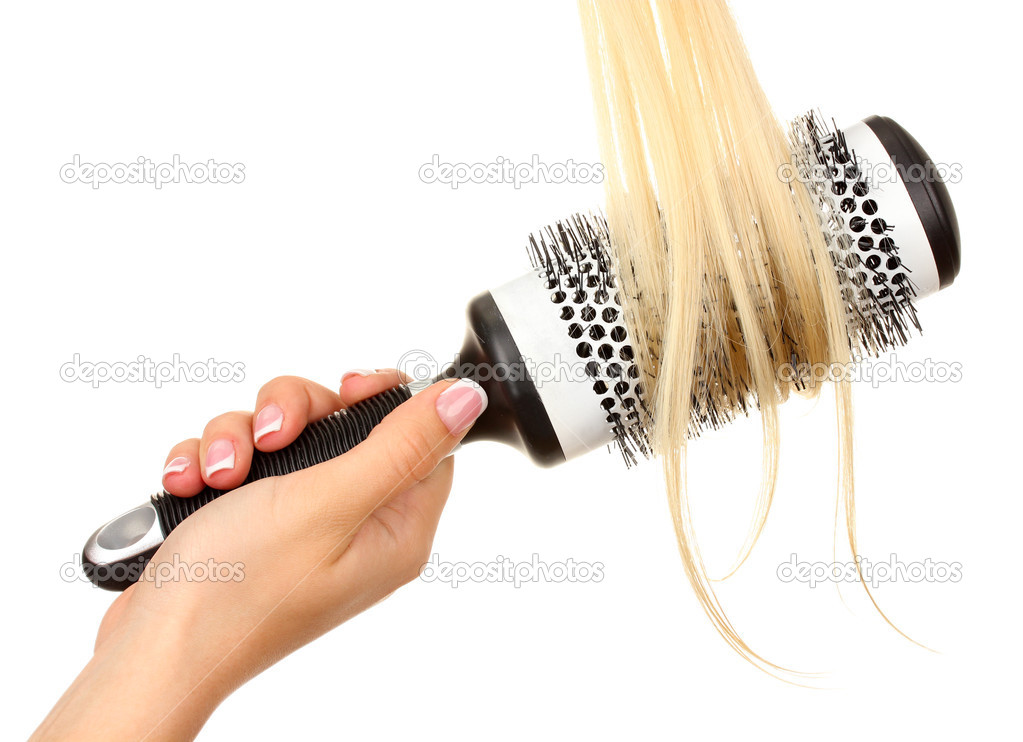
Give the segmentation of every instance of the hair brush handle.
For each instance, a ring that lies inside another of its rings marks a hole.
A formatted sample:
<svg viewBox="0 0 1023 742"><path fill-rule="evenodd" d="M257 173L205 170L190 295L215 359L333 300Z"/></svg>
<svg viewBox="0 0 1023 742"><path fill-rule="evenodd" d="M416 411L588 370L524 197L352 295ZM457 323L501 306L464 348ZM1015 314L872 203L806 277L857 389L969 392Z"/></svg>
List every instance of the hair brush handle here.
<svg viewBox="0 0 1023 742"><path fill-rule="evenodd" d="M401 385L364 400L307 426L294 442L282 449L272 452L254 451L248 475L241 486L265 478L280 476L311 467L342 455L367 438L372 430L386 415L412 396L408 386ZM201 507L222 495L226 491L207 487L193 497L178 497L165 492L152 496L152 503L158 514L161 526L166 535Z"/></svg>
<svg viewBox="0 0 1023 742"><path fill-rule="evenodd" d="M178 497L164 491L152 497L150 502L119 516L96 531L84 546L82 558L84 572L95 585L106 589L123 590L139 579L145 566L170 532L194 512L224 494L225 490L207 487L193 497ZM254 451L249 473L242 485L269 477L281 476L319 464L342 455L364 440L385 416L411 397L409 386L401 385L376 395L309 425L291 445L274 452Z"/></svg>

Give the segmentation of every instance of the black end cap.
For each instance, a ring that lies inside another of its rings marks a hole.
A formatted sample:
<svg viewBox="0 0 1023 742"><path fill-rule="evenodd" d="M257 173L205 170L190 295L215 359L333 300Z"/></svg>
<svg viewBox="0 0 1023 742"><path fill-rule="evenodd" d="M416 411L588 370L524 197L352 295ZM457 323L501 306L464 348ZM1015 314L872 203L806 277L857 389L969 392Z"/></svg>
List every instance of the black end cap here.
<svg viewBox="0 0 1023 742"><path fill-rule="evenodd" d="M948 188L941 178L933 161L919 143L908 131L889 117L872 116L864 120L888 151L918 213L931 248L939 276L941 289L951 285L960 271L961 257L961 241L958 221Z"/></svg>
<svg viewBox="0 0 1023 742"><path fill-rule="evenodd" d="M537 388L530 376L525 362L501 312L490 292L483 292L470 302L467 313L468 327L464 344L459 355L457 367L448 366L438 378L469 378L482 386L488 397L488 406L463 439L465 443L480 440L501 442L517 448L528 455L537 465L548 467L564 463L566 457Z"/></svg>

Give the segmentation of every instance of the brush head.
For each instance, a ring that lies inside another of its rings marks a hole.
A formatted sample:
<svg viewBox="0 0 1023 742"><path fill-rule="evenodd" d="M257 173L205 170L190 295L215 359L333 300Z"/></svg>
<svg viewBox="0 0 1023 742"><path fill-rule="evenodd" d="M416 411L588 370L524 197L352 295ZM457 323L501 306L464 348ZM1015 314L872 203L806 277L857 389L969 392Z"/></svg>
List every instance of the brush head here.
<svg viewBox="0 0 1023 742"><path fill-rule="evenodd" d="M647 454L646 413L642 376L626 320L620 289L609 252L610 236L606 221L600 216L578 214L530 237L528 249L540 283L546 293L547 304L536 303L545 313L556 317L552 341L558 344L559 366L576 382L574 393L569 394L563 385L555 383L542 393L553 407L556 425L564 432L558 436L565 441L567 459L614 441L629 464L635 461L636 453ZM588 422L586 426L579 425L581 419L574 409L585 406ZM503 288L496 293L500 301L512 299L512 293ZM533 346L537 344L531 339L521 341ZM538 354L544 351L539 347L532 347Z"/></svg>
<svg viewBox="0 0 1023 742"><path fill-rule="evenodd" d="M847 320L852 347L862 355L874 355L905 343L913 331L921 331L914 302L952 284L960 267L960 240L958 224L949 193L933 161L910 134L891 119L874 116L845 129L827 127L813 112L795 120L791 127L792 157L800 179L816 199L823 234L831 254L847 310Z"/></svg>
<svg viewBox="0 0 1023 742"><path fill-rule="evenodd" d="M469 305L467 337L456 362L442 375L471 378L485 388L489 400L488 409L475 424L465 440L495 440L516 446L542 465L553 465L609 444L617 444L628 464L647 452L641 377L624 314L619 288L608 250L610 236L603 217L576 215L530 237L529 250L535 269L518 279L476 297Z"/></svg>
<svg viewBox="0 0 1023 742"><path fill-rule="evenodd" d="M629 465L649 453L648 431L651 421L644 399L645 392L611 250L612 235L603 217L576 215L530 236L528 248L534 271L474 299L469 308L469 331L460 356L461 367L445 374L472 377L486 389L491 404L466 438L498 440L518 446L540 464L551 465L610 444L618 448ZM850 346L856 355L873 355L906 342L914 330L921 330L914 301L950 285L960 269L959 228L949 194L929 156L905 130L889 118L872 117L844 130L826 127L816 115L809 114L796 120L791 127L792 162L800 177L791 187L806 187L816 201L820 223L846 307ZM757 405L749 389L738 389L731 409L694 405L693 431L717 426Z"/></svg>
<svg viewBox="0 0 1023 742"><path fill-rule="evenodd" d="M938 281L938 289L931 283L929 289L936 290L950 286L958 275L961 264L961 240L958 222L950 194L937 166L914 137L904 128L889 117L871 116L856 127L867 127L885 150L881 157L888 156L899 174L922 227L930 253L934 260ZM862 148L872 146L872 142L863 131L865 141ZM858 153L856 137L852 145L854 152ZM922 289L921 296L931 291ZM925 262L922 255L918 261ZM883 189L883 183L877 186Z"/></svg>

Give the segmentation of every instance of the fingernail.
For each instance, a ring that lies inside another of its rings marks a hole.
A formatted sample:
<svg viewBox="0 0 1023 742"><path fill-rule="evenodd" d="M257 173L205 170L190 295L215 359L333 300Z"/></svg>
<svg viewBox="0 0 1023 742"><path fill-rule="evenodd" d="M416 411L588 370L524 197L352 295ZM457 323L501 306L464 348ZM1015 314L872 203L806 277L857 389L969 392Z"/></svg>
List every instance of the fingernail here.
<svg viewBox="0 0 1023 742"><path fill-rule="evenodd" d="M343 374L341 378L341 384L343 385L344 381L355 376L363 377L367 377L375 373L372 369L353 369Z"/></svg>
<svg viewBox="0 0 1023 742"><path fill-rule="evenodd" d="M166 477L167 475L180 473L186 470L190 466L190 461L187 457L179 456L171 460L166 466L163 472L163 477Z"/></svg>
<svg viewBox="0 0 1023 742"><path fill-rule="evenodd" d="M254 422L254 440L257 442L267 434L280 431L282 429L284 418L283 410L277 404L269 404L262 409L257 415Z"/></svg>
<svg viewBox="0 0 1023 742"><path fill-rule="evenodd" d="M488 400L485 391L476 383L467 379L459 379L438 396L436 403L436 409L439 416L451 434L458 434L464 430L470 425L483 413L487 407Z"/></svg>
<svg viewBox="0 0 1023 742"><path fill-rule="evenodd" d="M233 443L227 439L219 439L212 442L207 450L206 457L206 477L220 471L233 469L235 464L235 451Z"/></svg>

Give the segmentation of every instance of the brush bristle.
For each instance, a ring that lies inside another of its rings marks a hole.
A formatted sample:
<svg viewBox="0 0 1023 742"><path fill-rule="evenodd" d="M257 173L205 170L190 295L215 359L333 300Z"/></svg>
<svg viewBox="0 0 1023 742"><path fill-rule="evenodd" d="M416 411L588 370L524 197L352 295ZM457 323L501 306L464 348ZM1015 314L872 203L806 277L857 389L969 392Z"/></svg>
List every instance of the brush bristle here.
<svg viewBox="0 0 1023 742"><path fill-rule="evenodd" d="M577 342L576 354L593 386L596 401L607 413L606 421L613 434L615 443L628 466L636 462L638 456L650 456L646 431L649 424L641 378L623 311L619 287L609 251L610 236L604 216L576 214L570 218L543 229L529 238L528 250L532 264L550 292L550 299L566 333Z"/></svg>
<svg viewBox="0 0 1023 742"><path fill-rule="evenodd" d="M789 128L793 159L801 179L817 202L822 231L831 256L846 307L850 345L855 357L873 356L906 343L914 330L921 330L914 303L918 291L911 278L911 270L901 262L892 224L871 197L872 185L864 164L849 147L841 129L823 124L821 118L811 112L796 119Z"/></svg>

